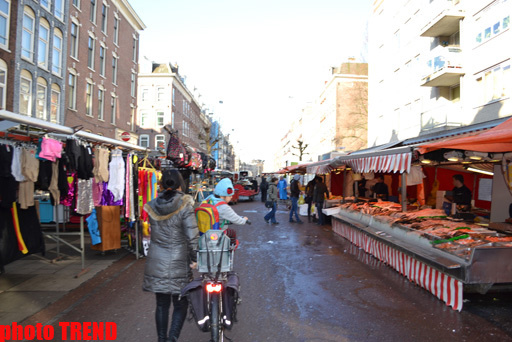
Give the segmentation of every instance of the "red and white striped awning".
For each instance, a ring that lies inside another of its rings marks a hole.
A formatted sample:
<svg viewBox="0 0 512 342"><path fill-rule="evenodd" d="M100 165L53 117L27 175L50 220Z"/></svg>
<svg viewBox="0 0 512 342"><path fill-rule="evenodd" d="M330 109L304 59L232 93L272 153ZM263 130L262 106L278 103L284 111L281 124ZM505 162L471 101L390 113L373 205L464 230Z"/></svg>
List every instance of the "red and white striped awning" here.
<svg viewBox="0 0 512 342"><path fill-rule="evenodd" d="M398 173L410 172L412 153L410 152L386 155L348 159L344 159L342 162L353 169L354 172L366 173L370 172L395 173L400 172Z"/></svg>

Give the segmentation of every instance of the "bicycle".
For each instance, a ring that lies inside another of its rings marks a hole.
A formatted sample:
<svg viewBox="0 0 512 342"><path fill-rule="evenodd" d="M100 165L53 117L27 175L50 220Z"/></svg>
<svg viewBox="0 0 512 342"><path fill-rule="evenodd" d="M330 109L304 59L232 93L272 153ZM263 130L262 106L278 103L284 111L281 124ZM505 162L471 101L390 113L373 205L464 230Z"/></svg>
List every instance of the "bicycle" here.
<svg viewBox="0 0 512 342"><path fill-rule="evenodd" d="M226 235L225 231L210 229L201 236L199 244L197 263L197 268L202 278L190 284L184 289L183 293L187 294L195 290L197 299L205 295L205 312L201 314L202 304L196 304L196 309L191 301L193 313L200 329L204 332L210 332L211 337L210 342L224 342L225 339L231 341L224 333L226 329L231 330L233 323L237 321L236 316L236 306L240 300L238 296L240 289L239 279L237 274L233 272L234 256L234 252L238 246L238 242L235 237ZM252 224L248 220L246 224Z"/></svg>

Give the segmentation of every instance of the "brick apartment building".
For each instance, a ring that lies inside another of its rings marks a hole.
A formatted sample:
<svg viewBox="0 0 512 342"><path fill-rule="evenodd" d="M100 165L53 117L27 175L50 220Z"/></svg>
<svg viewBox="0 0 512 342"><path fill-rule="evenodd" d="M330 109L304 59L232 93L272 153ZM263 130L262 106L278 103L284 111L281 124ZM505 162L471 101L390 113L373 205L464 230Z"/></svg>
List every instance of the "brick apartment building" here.
<svg viewBox="0 0 512 342"><path fill-rule="evenodd" d="M186 86L183 78L179 75L178 67L165 63L155 63L147 60L141 62L139 77L137 125L136 132L139 137L139 145L155 150L159 147L165 148L168 135L163 127L169 125L178 131L181 141L201 152L205 152L205 146L199 136L205 134L204 128L210 124L207 118L201 111L200 106L193 94Z"/></svg>
<svg viewBox="0 0 512 342"><path fill-rule="evenodd" d="M84 130L111 138L119 139L122 132L130 132L132 136L130 143L138 143L135 133L135 116L137 101L137 84L139 32L145 28L144 24L126 0L113 1L109 0L70 0L69 13L68 46L66 78L66 97L65 101L66 111L65 126L83 126Z"/></svg>
<svg viewBox="0 0 512 342"><path fill-rule="evenodd" d="M14 101L13 102L14 97L15 61L15 55L17 40L16 31L17 23L18 7L18 0L14 0L4 6L0 6L0 16L5 19L0 25L0 31L5 33L5 36L0 36L0 109L5 109L9 111L13 111Z"/></svg>
<svg viewBox="0 0 512 342"><path fill-rule="evenodd" d="M0 81L2 89L2 107L17 113L57 123L63 123L63 109L62 96L64 89L64 73L66 46L66 23L68 18L67 11L68 2L63 0L54 1L1 1L0 6L0 15L5 19L1 21L5 27L6 37L0 37L1 59L0 64L1 74L6 73L8 77L0 77Z"/></svg>

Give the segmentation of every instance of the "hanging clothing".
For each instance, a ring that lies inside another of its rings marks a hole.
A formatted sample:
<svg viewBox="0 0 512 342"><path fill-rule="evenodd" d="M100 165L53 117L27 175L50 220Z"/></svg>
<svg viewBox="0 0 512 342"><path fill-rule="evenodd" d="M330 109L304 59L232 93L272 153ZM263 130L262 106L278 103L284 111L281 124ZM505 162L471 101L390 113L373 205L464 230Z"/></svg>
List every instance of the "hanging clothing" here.
<svg viewBox="0 0 512 342"><path fill-rule="evenodd" d="M55 162L56 160L61 158L62 147L62 143L61 142L54 139L52 139L44 137L43 139L42 137L41 148L41 152L39 153L39 157L50 161Z"/></svg>
<svg viewBox="0 0 512 342"><path fill-rule="evenodd" d="M93 198L94 206L101 206L102 197L103 193L103 182L97 182L93 180L93 186L92 184L93 190Z"/></svg>
<svg viewBox="0 0 512 342"><path fill-rule="evenodd" d="M93 171L94 167L93 162L93 156L91 148L88 146L80 146L80 157L78 161L78 171L77 175L79 179L85 179L87 180L94 177Z"/></svg>
<svg viewBox="0 0 512 342"><path fill-rule="evenodd" d="M77 192L76 211L78 214L85 215L90 214L94 208L93 196L92 183L92 179L78 179L77 184Z"/></svg>
<svg viewBox="0 0 512 342"><path fill-rule="evenodd" d="M18 184L12 174L11 169L9 166L12 165L14 158L14 150L12 146L6 145L0 145L0 206L4 208L8 208L12 207L12 203L16 201L16 196Z"/></svg>
<svg viewBox="0 0 512 342"><path fill-rule="evenodd" d="M37 181L38 189L45 191L48 191L51 182L52 174L52 162L47 160L40 160L39 163L39 172Z"/></svg>
<svg viewBox="0 0 512 342"><path fill-rule="evenodd" d="M94 152L94 156L95 156L93 173L95 178L96 182L107 182L109 178L109 169L108 171L109 163L109 157L110 151L104 148L97 147Z"/></svg>
<svg viewBox="0 0 512 342"><path fill-rule="evenodd" d="M21 166L22 147L14 147L13 152L11 167L11 173L18 182L21 182L26 180L22 173Z"/></svg>
<svg viewBox="0 0 512 342"><path fill-rule="evenodd" d="M18 216L19 229L20 235L23 239L24 245L27 250L27 254L23 254L19 247L15 228L13 222L13 208L0 208L0 265L5 265L23 257L24 255L37 253L41 252L44 256L45 250L45 244L35 206L30 207L24 211L18 204L16 208Z"/></svg>
<svg viewBox="0 0 512 342"><path fill-rule="evenodd" d="M58 169L59 167L58 174L58 188L61 195L62 196L63 194L67 194L68 190L67 172L68 166L67 168L65 158L61 158L58 162Z"/></svg>
<svg viewBox="0 0 512 342"><path fill-rule="evenodd" d="M68 159L70 169L72 169L69 171L77 171L79 162L79 159L81 155L81 150L77 140L73 139L67 139L66 142L65 152Z"/></svg>
<svg viewBox="0 0 512 342"><path fill-rule="evenodd" d="M125 186L125 163L122 157L122 153L119 149L112 152L112 159L109 165L109 178L107 190L111 191L114 197L114 201L118 201L123 199L124 192Z"/></svg>
<svg viewBox="0 0 512 342"><path fill-rule="evenodd" d="M416 185L423 184L423 179L426 178L422 170L422 166L411 166L410 171L410 173L408 173L406 178L407 186L411 186Z"/></svg>
<svg viewBox="0 0 512 342"><path fill-rule="evenodd" d="M86 218L87 224L91 239L92 243L92 245L100 244L102 242L101 237L101 235L99 229L99 225L97 219L96 209L93 209L91 214L90 216Z"/></svg>
<svg viewBox="0 0 512 342"><path fill-rule="evenodd" d="M19 183L19 202L22 209L26 209L34 205L34 183L37 181L39 172L39 160L37 160L35 156L36 152L32 148L31 150L23 149L22 154L22 172L27 181Z"/></svg>
<svg viewBox="0 0 512 342"><path fill-rule="evenodd" d="M60 191L58 186L58 182L59 168L58 162L53 162L52 165L52 171L51 180L49 188L49 192L51 193L52 197L52 205L56 206L60 204Z"/></svg>
<svg viewBox="0 0 512 342"><path fill-rule="evenodd" d="M109 190L108 189L108 183L104 182L103 185L103 190L102 197L100 205L103 206L121 206L125 203L124 202L122 197L120 201L115 201L113 193Z"/></svg>
<svg viewBox="0 0 512 342"><path fill-rule="evenodd" d="M76 180L76 172L67 171L67 175L66 180L68 188L67 192L61 193L61 204L70 208L73 204L75 196Z"/></svg>

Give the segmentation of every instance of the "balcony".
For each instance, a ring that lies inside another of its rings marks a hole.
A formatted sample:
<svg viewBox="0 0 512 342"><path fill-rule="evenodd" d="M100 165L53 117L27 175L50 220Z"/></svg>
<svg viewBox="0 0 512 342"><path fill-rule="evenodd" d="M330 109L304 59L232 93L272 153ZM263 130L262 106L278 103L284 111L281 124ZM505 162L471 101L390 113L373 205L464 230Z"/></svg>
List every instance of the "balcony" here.
<svg viewBox="0 0 512 342"><path fill-rule="evenodd" d="M427 67L423 74L421 82L421 86L433 87L450 86L456 85L460 83L460 77L465 74L462 65L462 50L457 47L445 47L439 46L431 51L431 56L426 63Z"/></svg>
<svg viewBox="0 0 512 342"><path fill-rule="evenodd" d="M462 126L462 107L460 103L450 103L446 105L429 110L425 112L421 113L421 134L426 134L456 128Z"/></svg>
<svg viewBox="0 0 512 342"><path fill-rule="evenodd" d="M425 37L438 37L442 36L447 37L459 31L459 21L465 17L465 12L462 8L461 4L462 0L433 0L430 5L426 8L427 13L425 17L431 19L420 31L420 36Z"/></svg>

